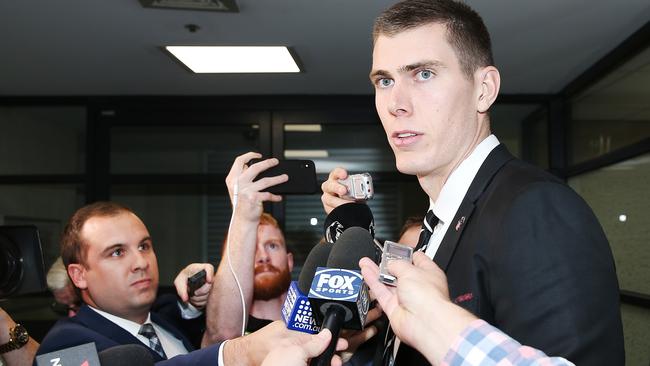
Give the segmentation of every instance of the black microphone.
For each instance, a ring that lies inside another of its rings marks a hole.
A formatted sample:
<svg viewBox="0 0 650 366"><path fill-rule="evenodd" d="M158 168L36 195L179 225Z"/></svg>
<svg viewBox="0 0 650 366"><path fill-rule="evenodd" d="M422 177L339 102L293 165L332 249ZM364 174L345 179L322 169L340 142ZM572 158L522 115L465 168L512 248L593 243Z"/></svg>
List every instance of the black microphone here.
<svg viewBox="0 0 650 366"><path fill-rule="evenodd" d="M282 317L288 329L314 334L319 332L320 328L313 314L307 294L309 293L310 286L317 268L325 266L333 246L331 243L326 242L314 246L307 257L300 273L298 281L292 281L287 293L282 309Z"/></svg>
<svg viewBox="0 0 650 366"><path fill-rule="evenodd" d="M368 286L363 282L358 263L361 258L368 257L377 261L377 249L369 232L361 227L351 227L343 232L334 245L327 262L327 267L318 267L309 292L309 299L316 318L322 324L321 329L326 328L332 332L332 338L326 350L319 356L311 360L310 366L321 366L330 365L331 359L334 353L341 329L348 329L361 330L364 326L369 307Z"/></svg>
<svg viewBox="0 0 650 366"><path fill-rule="evenodd" d="M352 227L360 227L365 229L374 237L375 235L374 218L370 209L366 204L350 202L339 206L330 212L324 223L324 235L328 243L335 243L344 231Z"/></svg>
<svg viewBox="0 0 650 366"><path fill-rule="evenodd" d="M133 344L125 344L111 347L99 352L98 355L101 366L154 366L154 360L149 350L144 346Z"/></svg>

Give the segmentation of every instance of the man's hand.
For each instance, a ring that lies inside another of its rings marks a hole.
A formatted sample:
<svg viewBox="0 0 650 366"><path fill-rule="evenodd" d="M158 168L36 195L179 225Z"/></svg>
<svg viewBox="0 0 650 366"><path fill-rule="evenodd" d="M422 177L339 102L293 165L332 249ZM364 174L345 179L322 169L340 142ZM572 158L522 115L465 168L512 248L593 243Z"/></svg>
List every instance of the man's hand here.
<svg viewBox="0 0 650 366"><path fill-rule="evenodd" d="M262 366L307 366L310 359L320 355L327 347L332 337L330 330L326 329L315 335L311 335L303 340L301 344L295 344L291 346L279 348L272 351L263 361ZM342 365L342 359L335 354L330 365L334 366L338 366ZM340 339L338 344L341 344Z"/></svg>
<svg viewBox="0 0 650 366"><path fill-rule="evenodd" d="M288 330L283 322L278 320L257 331L245 336L228 341L224 346L224 365L260 365L271 351L280 350L284 359L281 365L306 365L305 358L314 357L314 344L309 345L309 351L303 350L304 354L296 355L291 354L296 347L302 348L316 337L327 337L328 341L331 335L327 336L323 335L317 336L291 330ZM336 349L341 350L347 347L347 343L344 339L339 339ZM275 355L266 365L275 365L280 356ZM333 365L340 365L340 358L337 357L333 359ZM321 339L314 341L317 344L326 343ZM292 360L292 364L285 360ZM294 363L302 360L303 363ZM303 356L308 353L310 356Z"/></svg>
<svg viewBox="0 0 650 366"><path fill-rule="evenodd" d="M192 263L184 268L175 278L174 283L177 293L181 300L186 303L188 302L196 308L196 309L201 310L206 306L208 300L208 296L212 287L214 272L214 268L212 264L208 263ZM206 283L195 291L194 296L189 297L187 284L188 278L202 270L206 270Z"/></svg>
<svg viewBox="0 0 650 366"><path fill-rule="evenodd" d="M250 160L256 158L262 158L260 153L249 152L236 158L225 180L231 200L234 204L236 198L236 214L242 215L241 217L250 221L259 221L260 216L263 211L263 202L267 201L274 202L282 201L282 197L268 192L261 192L266 188L286 182L289 178L285 173L279 176L263 178L254 182L258 174L278 164L279 160L274 158L264 160L250 166L246 165ZM235 199L235 187L237 187L237 196Z"/></svg>
<svg viewBox="0 0 650 366"><path fill-rule="evenodd" d="M337 207L343 204L349 203L355 201L348 198L341 198L348 192L347 187L339 182L338 180L347 178L348 174L345 169L338 167L331 171L327 179L321 186L323 192L321 199L325 212L328 214Z"/></svg>
<svg viewBox="0 0 650 366"><path fill-rule="evenodd" d="M434 262L421 252L416 252L413 256L413 264L403 260L393 260L388 265L388 271L397 278L397 287L390 288L379 281L379 270L376 264L366 257L359 262L364 279L389 318L392 329L401 340L419 350L434 364L440 363L456 336L477 318L449 300L448 286L445 274Z"/></svg>
<svg viewBox="0 0 650 366"><path fill-rule="evenodd" d="M8 330L16 325L15 321L8 315L4 309L0 308L0 344L8 343L10 336Z"/></svg>

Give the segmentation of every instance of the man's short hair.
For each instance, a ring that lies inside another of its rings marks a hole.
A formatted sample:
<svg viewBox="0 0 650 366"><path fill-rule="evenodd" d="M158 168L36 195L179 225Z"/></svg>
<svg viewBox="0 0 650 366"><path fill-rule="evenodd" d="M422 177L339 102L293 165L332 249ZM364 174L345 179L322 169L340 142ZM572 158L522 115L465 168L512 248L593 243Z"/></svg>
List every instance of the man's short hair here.
<svg viewBox="0 0 650 366"><path fill-rule="evenodd" d="M380 35L393 36L405 31L429 24L436 23L445 25L447 30L446 35L447 40L456 53L463 71L470 80L477 69L494 64L491 47L490 35L482 19L478 13L465 4L452 0L405 0L394 5L383 12L375 21L373 29L373 38L375 42Z"/></svg>
<svg viewBox="0 0 650 366"><path fill-rule="evenodd" d="M407 230L408 230L413 227L421 228L424 220L424 216L420 215L416 215L418 216L411 216L407 218L403 225L397 238L401 238Z"/></svg>
<svg viewBox="0 0 650 366"><path fill-rule="evenodd" d="M259 225L269 225L274 227L278 229L284 238L284 234L281 229L277 220L269 213L263 212L260 217ZM228 232L226 232L222 245L221 253L222 257L224 257L228 239ZM289 253L291 252L288 247L286 241L286 237L284 245L286 252Z"/></svg>
<svg viewBox="0 0 650 366"><path fill-rule="evenodd" d="M260 217L260 220L259 225L269 225L273 226L278 229L280 229L279 225L276 219L271 215L265 212L263 212Z"/></svg>
<svg viewBox="0 0 650 366"><path fill-rule="evenodd" d="M123 213L133 213L133 211L127 207L116 202L104 201L100 201L85 206L77 210L72 216L66 225L63 232L61 240L61 258L66 269L72 263L85 264L86 256L88 247L81 237L81 232L86 222L93 217L109 217L116 216Z"/></svg>

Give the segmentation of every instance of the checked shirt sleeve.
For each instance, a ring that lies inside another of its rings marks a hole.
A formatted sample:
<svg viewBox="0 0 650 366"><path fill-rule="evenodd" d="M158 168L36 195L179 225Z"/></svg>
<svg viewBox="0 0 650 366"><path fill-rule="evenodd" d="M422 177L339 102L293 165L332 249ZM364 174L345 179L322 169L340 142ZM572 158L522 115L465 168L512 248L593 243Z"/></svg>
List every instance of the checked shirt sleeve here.
<svg viewBox="0 0 650 366"><path fill-rule="evenodd" d="M548 357L542 352L534 348L522 345L485 321L479 319L471 323L457 338L443 360L443 366L562 366L576 366L562 357Z"/></svg>

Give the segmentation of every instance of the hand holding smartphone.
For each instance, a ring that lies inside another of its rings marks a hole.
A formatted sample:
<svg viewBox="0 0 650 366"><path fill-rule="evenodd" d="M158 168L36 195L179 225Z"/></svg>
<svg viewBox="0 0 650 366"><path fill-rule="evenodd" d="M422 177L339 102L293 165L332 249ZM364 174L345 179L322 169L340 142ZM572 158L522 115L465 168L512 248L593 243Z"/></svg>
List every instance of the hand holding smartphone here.
<svg viewBox="0 0 650 366"><path fill-rule="evenodd" d="M310 160L279 160L279 164L260 173L254 180L255 181L266 177L270 177L287 174L289 178L287 182L272 186L264 190L264 191L279 195L294 194L311 194L316 193L318 189L314 162ZM267 159L253 159L248 164L249 166Z"/></svg>
<svg viewBox="0 0 650 366"><path fill-rule="evenodd" d="M206 282L206 273L205 269L204 269L194 274L194 275L188 278L187 282L188 292L189 297L193 297L196 290L203 286Z"/></svg>

